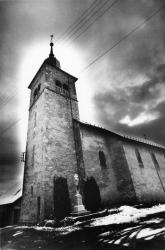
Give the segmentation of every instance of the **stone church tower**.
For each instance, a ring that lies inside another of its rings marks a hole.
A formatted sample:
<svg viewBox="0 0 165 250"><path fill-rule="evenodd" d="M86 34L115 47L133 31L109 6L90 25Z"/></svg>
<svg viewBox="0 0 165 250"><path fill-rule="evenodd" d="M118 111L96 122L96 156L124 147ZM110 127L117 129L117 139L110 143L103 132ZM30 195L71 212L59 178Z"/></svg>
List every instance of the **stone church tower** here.
<svg viewBox="0 0 165 250"><path fill-rule="evenodd" d="M28 131L27 138L26 159L24 177L23 196L21 212L20 218L20 222L30 222L35 223L45 218L50 218L53 213L53 195L54 177L58 176L62 176L68 179L67 180L72 206L73 208L73 202L72 198L75 191L75 185L73 185L74 178L74 174L77 173L77 164L78 160L75 148L76 145L73 124L74 119L78 120L79 116L75 84L77 78L67 73L61 69L59 61L54 57L52 40L50 44L51 47L49 56L43 63L33 79L29 86L31 92L29 112Z"/></svg>

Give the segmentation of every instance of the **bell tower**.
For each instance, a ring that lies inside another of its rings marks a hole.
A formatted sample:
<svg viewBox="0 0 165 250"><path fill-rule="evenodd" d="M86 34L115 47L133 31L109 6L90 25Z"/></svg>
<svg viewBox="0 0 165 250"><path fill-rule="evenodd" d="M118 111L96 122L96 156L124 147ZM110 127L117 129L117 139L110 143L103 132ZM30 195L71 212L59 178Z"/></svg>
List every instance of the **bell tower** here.
<svg viewBox="0 0 165 250"><path fill-rule="evenodd" d="M31 90L28 127L26 153L26 158L24 176L23 195L20 219L21 222L35 223L46 218L50 218L53 214L53 181L55 176L61 176L67 178L67 180L72 206L73 208L73 196L75 192L74 175L77 171L77 162L75 144L73 123L74 119L79 120L78 104L75 86L77 78L62 70L59 62L53 54L53 46L52 35L51 37L49 57L45 60L29 85L29 89Z"/></svg>

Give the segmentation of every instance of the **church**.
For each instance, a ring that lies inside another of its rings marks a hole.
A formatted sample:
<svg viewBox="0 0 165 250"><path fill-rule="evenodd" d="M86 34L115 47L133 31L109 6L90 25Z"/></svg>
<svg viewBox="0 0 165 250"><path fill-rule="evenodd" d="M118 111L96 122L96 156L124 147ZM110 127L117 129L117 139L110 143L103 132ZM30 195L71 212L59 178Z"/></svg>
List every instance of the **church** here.
<svg viewBox="0 0 165 250"><path fill-rule="evenodd" d="M31 91L28 126L26 153L23 187L23 194L21 206L20 219L20 223L36 223L45 219L51 218L54 213L54 178L62 177L66 179L72 212L74 205L74 198L76 190L74 179L75 174L79 175L80 184L89 177L93 177L98 185L100 194L102 207L110 207L125 204L144 204L165 203L165 147L145 139L135 138L111 131L86 123L80 121L79 116L78 103L75 86L77 78L62 70L59 62L53 54L53 43L51 40L49 57L45 60L34 77L29 86ZM82 197L84 188L80 188Z"/></svg>

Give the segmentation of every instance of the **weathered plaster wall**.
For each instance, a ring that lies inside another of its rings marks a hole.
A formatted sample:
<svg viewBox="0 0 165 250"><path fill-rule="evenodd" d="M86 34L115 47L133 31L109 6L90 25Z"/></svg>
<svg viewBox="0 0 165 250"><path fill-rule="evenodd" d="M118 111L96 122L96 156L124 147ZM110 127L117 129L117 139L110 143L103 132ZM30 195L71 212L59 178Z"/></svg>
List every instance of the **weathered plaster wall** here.
<svg viewBox="0 0 165 250"><path fill-rule="evenodd" d="M165 202L165 155L163 149L159 149L153 146L126 139L95 127L84 124L81 124L81 133L83 153L85 169L87 176L94 176L99 186L103 203L108 205L117 204L156 203ZM108 168L104 169L100 166L99 156L100 149L105 153ZM138 148L143 162L144 168L140 168L135 152L135 148ZM159 164L159 168L156 168L151 157L151 152L154 152L156 158Z"/></svg>
<svg viewBox="0 0 165 250"><path fill-rule="evenodd" d="M130 198L135 200L135 194L127 165L123 151L122 145L117 137L114 136L110 133L106 133L99 129L81 124L81 132L82 144L84 160L85 169L87 176L93 176L96 180L100 190L103 205L110 206L119 204L124 202L126 203L130 203ZM102 168L100 165L99 156L99 151L103 151L106 157L107 168Z"/></svg>
<svg viewBox="0 0 165 250"><path fill-rule="evenodd" d="M149 203L164 202L165 200L165 160L164 156L163 151L156 148L148 145L148 146L141 143L137 143L132 141L130 142L126 140L123 143L124 150L128 164L131 174L133 181L134 186L139 202L144 203ZM139 151L143 162L144 168L140 168L135 152L135 148L138 148ZM151 157L150 152L154 152L157 160L160 166L160 169L156 169L153 162Z"/></svg>

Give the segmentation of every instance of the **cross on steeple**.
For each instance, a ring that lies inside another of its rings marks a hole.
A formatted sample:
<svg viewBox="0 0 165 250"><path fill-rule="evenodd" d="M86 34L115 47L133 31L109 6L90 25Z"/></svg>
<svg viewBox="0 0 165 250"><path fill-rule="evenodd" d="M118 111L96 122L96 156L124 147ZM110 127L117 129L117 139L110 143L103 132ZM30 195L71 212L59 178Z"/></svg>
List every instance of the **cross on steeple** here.
<svg viewBox="0 0 165 250"><path fill-rule="evenodd" d="M53 35L50 35L51 38L50 43L50 48L51 46L49 57L54 57L53 50L54 43L53 42Z"/></svg>

